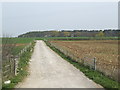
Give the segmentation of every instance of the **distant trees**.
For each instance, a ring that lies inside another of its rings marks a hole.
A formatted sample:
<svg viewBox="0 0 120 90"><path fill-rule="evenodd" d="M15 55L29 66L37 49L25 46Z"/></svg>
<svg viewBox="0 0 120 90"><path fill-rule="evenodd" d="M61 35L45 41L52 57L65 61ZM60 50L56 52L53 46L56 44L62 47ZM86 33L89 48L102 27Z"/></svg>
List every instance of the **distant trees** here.
<svg viewBox="0 0 120 90"><path fill-rule="evenodd" d="M51 37L58 37L59 35L59 31L51 31Z"/></svg>
<svg viewBox="0 0 120 90"><path fill-rule="evenodd" d="M62 32L64 33L64 37L70 37L70 32Z"/></svg>
<svg viewBox="0 0 120 90"><path fill-rule="evenodd" d="M120 30L105 30L103 31L106 37L119 37L120 33Z"/></svg>
<svg viewBox="0 0 120 90"><path fill-rule="evenodd" d="M101 32L97 32L99 33L95 35L98 37L103 37L105 35L103 31L99 31Z"/></svg>
<svg viewBox="0 0 120 90"><path fill-rule="evenodd" d="M57 31L53 30L55 31L38 31L30 32L17 36L20 37L105 37L103 36L108 37L118 37L120 34L120 30L103 30L105 31L99 30L90 30L92 31L84 30L75 30L71 31L67 30L68 31L63 30L61 31Z"/></svg>
<svg viewBox="0 0 120 90"><path fill-rule="evenodd" d="M80 37L81 32L77 31L78 32L74 32L74 37Z"/></svg>

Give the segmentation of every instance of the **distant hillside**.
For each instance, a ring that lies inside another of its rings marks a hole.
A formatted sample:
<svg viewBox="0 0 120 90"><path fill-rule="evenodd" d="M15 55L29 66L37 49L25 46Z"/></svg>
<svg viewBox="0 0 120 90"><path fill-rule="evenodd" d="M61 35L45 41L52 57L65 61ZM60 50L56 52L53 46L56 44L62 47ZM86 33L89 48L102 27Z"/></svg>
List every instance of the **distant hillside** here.
<svg viewBox="0 0 120 90"><path fill-rule="evenodd" d="M61 31L38 31L30 32L17 36L20 37L104 37L102 36L107 37L118 37L120 34L120 30L107 30L101 31L103 30L96 30L98 31L94 30L89 31L87 30L81 30L67 31L63 30Z"/></svg>

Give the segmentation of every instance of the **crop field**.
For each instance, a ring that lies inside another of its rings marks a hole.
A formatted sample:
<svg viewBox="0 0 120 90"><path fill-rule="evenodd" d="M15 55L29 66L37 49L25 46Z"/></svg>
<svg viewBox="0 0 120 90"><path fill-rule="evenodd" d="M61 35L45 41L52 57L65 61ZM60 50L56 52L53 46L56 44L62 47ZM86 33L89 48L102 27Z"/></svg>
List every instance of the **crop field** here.
<svg viewBox="0 0 120 90"><path fill-rule="evenodd" d="M120 66L118 64L118 42L119 44L118 40L82 40L78 41L49 41L50 43L59 49L62 49L63 53L65 52L66 53L67 51L68 55L69 56L71 57L78 62L81 62L81 60L85 63L86 61L89 65L91 61L91 60L95 58L96 60L96 70L97 70L110 77L116 80L118 80L118 76L119 74L120 76L120 72L118 75L118 71L119 69L120 71Z"/></svg>
<svg viewBox="0 0 120 90"><path fill-rule="evenodd" d="M33 38L2 38L2 58L4 59L5 57L5 60L7 56L11 55L15 56L19 54L17 53L20 53L21 50L31 42L35 39Z"/></svg>
<svg viewBox="0 0 120 90"><path fill-rule="evenodd" d="M64 41L63 40L65 41L70 40L68 41L73 41L86 40L118 40L120 38L118 37L43 37L39 38L37 37L33 39L40 40L60 40Z"/></svg>
<svg viewBox="0 0 120 90"><path fill-rule="evenodd" d="M2 42L3 47L5 44L5 47L11 47L14 43L14 50L13 48L11 52L15 55L17 55L20 51L21 50L31 42L35 39L33 38L4 38L3 37ZM4 47L2 51L4 52L6 48L4 50Z"/></svg>
<svg viewBox="0 0 120 90"><path fill-rule="evenodd" d="M31 42L35 39L33 38L14 38L14 39L16 43L15 49L13 51L14 54L18 54L20 51L21 50Z"/></svg>

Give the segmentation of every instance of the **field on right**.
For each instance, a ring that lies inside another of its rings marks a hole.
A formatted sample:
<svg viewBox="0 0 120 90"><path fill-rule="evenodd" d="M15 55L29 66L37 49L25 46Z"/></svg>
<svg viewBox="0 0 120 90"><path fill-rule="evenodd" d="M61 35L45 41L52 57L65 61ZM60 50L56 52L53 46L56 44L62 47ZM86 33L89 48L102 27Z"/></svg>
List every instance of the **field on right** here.
<svg viewBox="0 0 120 90"><path fill-rule="evenodd" d="M79 41L49 41L51 45L52 45L58 49L66 55L69 56L76 61L80 63L84 63L83 64L88 66L93 67L97 70L101 72L105 75L110 77L111 78L115 80L118 80L118 76L120 76L120 73L118 72L120 69L119 63L118 60L118 56L119 58L118 51L119 53L118 48L119 40L81 40Z"/></svg>

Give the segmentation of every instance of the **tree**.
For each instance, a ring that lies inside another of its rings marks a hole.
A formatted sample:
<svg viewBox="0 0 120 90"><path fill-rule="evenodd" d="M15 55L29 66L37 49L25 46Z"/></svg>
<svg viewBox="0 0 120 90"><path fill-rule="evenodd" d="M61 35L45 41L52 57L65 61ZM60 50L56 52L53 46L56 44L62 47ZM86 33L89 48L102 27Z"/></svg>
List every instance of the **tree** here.
<svg viewBox="0 0 120 90"><path fill-rule="evenodd" d="M76 37L80 37L80 35L81 33L77 31L77 32L74 33L75 38Z"/></svg>
<svg viewBox="0 0 120 90"><path fill-rule="evenodd" d="M103 37L105 35L103 31L101 31L95 35L98 37Z"/></svg>
<svg viewBox="0 0 120 90"><path fill-rule="evenodd" d="M63 32L65 37L69 37L70 36L70 32Z"/></svg>
<svg viewBox="0 0 120 90"><path fill-rule="evenodd" d="M54 37L58 37L59 35L59 31L51 31L51 36Z"/></svg>

